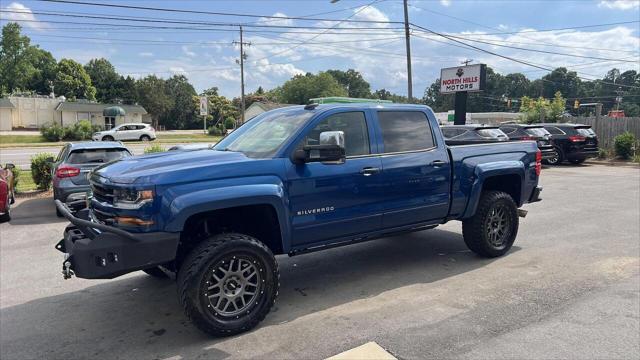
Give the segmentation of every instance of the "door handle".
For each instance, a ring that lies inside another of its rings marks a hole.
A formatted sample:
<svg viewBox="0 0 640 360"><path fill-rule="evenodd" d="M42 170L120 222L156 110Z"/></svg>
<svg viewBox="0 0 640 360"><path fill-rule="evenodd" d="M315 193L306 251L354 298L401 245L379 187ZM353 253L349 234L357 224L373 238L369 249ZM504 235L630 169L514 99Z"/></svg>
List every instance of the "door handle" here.
<svg viewBox="0 0 640 360"><path fill-rule="evenodd" d="M380 168L372 167L366 167L362 169L361 168L360 173L364 176L370 176L374 174L376 174L380 172Z"/></svg>
<svg viewBox="0 0 640 360"><path fill-rule="evenodd" d="M445 162L441 160L435 160L430 164L435 167L439 167L445 165Z"/></svg>

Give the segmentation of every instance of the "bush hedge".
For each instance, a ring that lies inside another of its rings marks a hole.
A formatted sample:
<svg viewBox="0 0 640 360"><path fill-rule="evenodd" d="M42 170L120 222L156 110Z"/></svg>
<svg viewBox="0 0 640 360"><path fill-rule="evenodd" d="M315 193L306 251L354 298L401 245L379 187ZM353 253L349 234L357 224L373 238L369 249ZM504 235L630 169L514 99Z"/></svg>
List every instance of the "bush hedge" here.
<svg viewBox="0 0 640 360"><path fill-rule="evenodd" d="M208 128L208 135L213 136L219 136L223 135L223 132L221 128L214 126L212 126Z"/></svg>
<svg viewBox="0 0 640 360"><path fill-rule="evenodd" d="M46 153L41 153L34 155L31 159L31 169L32 177L37 187L42 190L47 190L51 187L52 173L52 164L46 159L52 158L54 154Z"/></svg>
<svg viewBox="0 0 640 360"><path fill-rule="evenodd" d="M97 125L92 125L90 121L86 120L82 120L70 126L63 127L56 123L49 124L44 126L40 129L42 136L48 141L57 142L63 140L78 141L91 139L93 133L101 130L101 127Z"/></svg>
<svg viewBox="0 0 640 360"><path fill-rule="evenodd" d="M629 132L624 133L619 135L614 138L614 146L615 152L617 156L623 159L628 159L633 156L633 148L635 144L636 140L635 135Z"/></svg>
<svg viewBox="0 0 640 360"><path fill-rule="evenodd" d="M166 151L164 147L159 144L154 144L154 145L147 147L144 149L144 153L146 154L157 153Z"/></svg>

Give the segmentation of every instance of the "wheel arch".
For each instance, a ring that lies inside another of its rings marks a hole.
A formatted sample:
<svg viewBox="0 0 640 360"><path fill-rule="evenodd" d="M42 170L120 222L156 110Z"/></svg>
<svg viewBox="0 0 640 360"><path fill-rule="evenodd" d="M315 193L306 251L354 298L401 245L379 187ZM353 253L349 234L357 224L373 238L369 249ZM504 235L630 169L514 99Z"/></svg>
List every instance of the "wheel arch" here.
<svg viewBox="0 0 640 360"><path fill-rule="evenodd" d="M478 165L474 174L475 179L467 206L462 218L468 218L475 214L482 192L490 190L503 191L511 196L518 207L522 206L524 201L523 197L525 180L525 164L521 161L511 161L507 162L502 162Z"/></svg>

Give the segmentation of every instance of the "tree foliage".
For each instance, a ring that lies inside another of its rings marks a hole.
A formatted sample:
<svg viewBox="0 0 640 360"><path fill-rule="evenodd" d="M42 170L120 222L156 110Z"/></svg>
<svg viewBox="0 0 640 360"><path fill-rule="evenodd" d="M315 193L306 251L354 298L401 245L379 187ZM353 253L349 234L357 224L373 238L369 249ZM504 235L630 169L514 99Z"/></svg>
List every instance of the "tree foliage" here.
<svg viewBox="0 0 640 360"><path fill-rule="evenodd" d="M347 92L343 87L332 75L327 72L321 72L316 75L309 73L302 75L297 75L283 84L278 99L280 103L297 104L306 104L311 98L337 96L348 96Z"/></svg>
<svg viewBox="0 0 640 360"><path fill-rule="evenodd" d="M121 85L120 80L120 76L116 71L114 66L107 60L103 58L98 59L92 59L83 67L91 79L93 85L96 89L96 101L107 103L113 102L117 99L122 97Z"/></svg>
<svg viewBox="0 0 640 360"><path fill-rule="evenodd" d="M92 85L91 79L85 70L82 65L70 59L63 59L58 63L56 75L54 82L56 93L63 95L69 99L82 99L95 100L96 90Z"/></svg>
<svg viewBox="0 0 640 360"><path fill-rule="evenodd" d="M326 72L332 76L347 92L347 96L355 98L367 98L371 97L371 88L369 83L362 77L361 73L352 69L345 71L339 70L327 70Z"/></svg>

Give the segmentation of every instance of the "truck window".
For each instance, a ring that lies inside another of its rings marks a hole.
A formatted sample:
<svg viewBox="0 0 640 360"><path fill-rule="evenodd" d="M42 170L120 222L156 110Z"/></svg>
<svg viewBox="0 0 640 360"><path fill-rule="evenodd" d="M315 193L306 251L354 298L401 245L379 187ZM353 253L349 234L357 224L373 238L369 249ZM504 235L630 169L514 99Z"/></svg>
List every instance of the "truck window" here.
<svg viewBox="0 0 640 360"><path fill-rule="evenodd" d="M303 145L319 145L320 132L331 131L343 131L345 140L345 152L346 156L357 156L370 154L370 147L367 127L364 112L346 112L332 115L323 120L312 130L308 134L303 141Z"/></svg>
<svg viewBox="0 0 640 360"><path fill-rule="evenodd" d="M434 142L431 128L427 118L423 112L415 111L379 111L378 114L379 123L382 133L385 153L422 150L434 147Z"/></svg>

